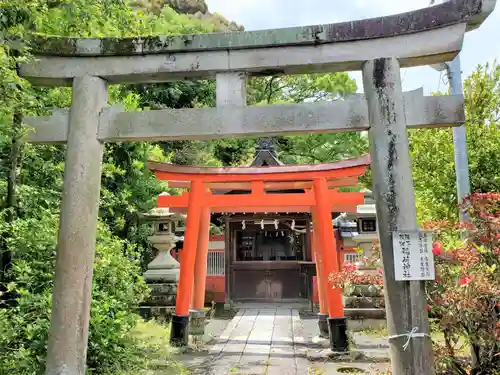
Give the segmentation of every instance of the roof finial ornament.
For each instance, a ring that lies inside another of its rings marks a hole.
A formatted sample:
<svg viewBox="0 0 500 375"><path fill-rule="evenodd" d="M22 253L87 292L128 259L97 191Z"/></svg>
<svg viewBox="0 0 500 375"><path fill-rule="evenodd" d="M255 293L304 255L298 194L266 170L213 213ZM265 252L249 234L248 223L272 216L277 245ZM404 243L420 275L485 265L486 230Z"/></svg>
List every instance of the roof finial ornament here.
<svg viewBox="0 0 500 375"><path fill-rule="evenodd" d="M257 140L256 151L257 154L260 151L267 151L273 155L275 157L276 157L276 153L277 145L274 139L269 137L267 138L261 138Z"/></svg>

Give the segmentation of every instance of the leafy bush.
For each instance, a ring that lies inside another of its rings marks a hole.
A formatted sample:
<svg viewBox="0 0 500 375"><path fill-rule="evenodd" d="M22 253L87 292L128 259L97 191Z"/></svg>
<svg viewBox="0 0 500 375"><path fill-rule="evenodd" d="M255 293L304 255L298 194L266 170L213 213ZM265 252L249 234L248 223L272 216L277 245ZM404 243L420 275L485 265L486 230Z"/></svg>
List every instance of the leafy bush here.
<svg viewBox="0 0 500 375"><path fill-rule="evenodd" d="M24 205L31 213L27 218L14 220L11 227L13 235L8 238L8 249L13 253L14 261L10 274L12 281L8 287L18 294L17 305L9 309L0 309L0 351L2 359L0 363L0 374L9 374L24 375L43 374L51 309L51 298L55 261L55 246L58 223L58 216L53 208L42 208L39 199L45 199L47 192L25 189L22 199ZM131 332L139 321L139 317L131 311L146 297L148 289L139 272L138 257L131 246L111 234L105 224L100 223L96 253L87 365L89 374L115 374L126 373L143 368L144 355L141 344ZM7 224L0 220L0 229ZM53 202L49 202L49 206L56 206Z"/></svg>
<svg viewBox="0 0 500 375"><path fill-rule="evenodd" d="M444 342L435 345L437 371L446 374L499 375L500 369L500 193L476 193L468 197L463 203L472 221L464 228L460 228L445 221L426 223L425 228L439 230L439 242L435 243L434 253L437 257L436 280L428 283L427 288L430 315L435 318L436 328L444 334ZM465 342L472 350L472 361L469 357L463 358L462 347ZM461 229L467 230L467 239L463 241L456 237Z"/></svg>

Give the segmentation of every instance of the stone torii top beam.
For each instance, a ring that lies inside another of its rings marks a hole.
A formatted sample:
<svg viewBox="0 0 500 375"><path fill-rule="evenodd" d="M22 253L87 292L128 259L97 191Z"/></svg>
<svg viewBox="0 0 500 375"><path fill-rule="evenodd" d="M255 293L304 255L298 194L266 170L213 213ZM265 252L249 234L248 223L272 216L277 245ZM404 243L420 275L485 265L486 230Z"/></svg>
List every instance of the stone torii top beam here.
<svg viewBox="0 0 500 375"><path fill-rule="evenodd" d="M169 36L160 36L129 38L105 38L101 39L81 38L36 37L31 48L38 61L21 66L21 74L36 84L53 86L70 85L73 77L86 76L99 76L110 83L159 82L183 79L200 79L212 77L217 73L240 71L258 75L309 73L360 70L364 62L383 56L390 56L398 59L402 67L416 66L451 61L461 48L464 33L468 30L478 27L494 9L496 0L453 0L435 6L396 15L339 23L258 31Z"/></svg>
<svg viewBox="0 0 500 375"><path fill-rule="evenodd" d="M97 137L100 141L107 142L150 140L156 141L183 140L207 140L228 137L269 136L286 133L291 134L329 133L351 131L365 131L369 129L368 108L364 95L355 95L346 100L326 102L240 107L224 106L215 108L150 110L151 111L126 112L119 106L104 108L100 114ZM459 126L464 122L463 95L433 96L424 96L422 88L404 93L405 116L408 128L419 128ZM69 125L69 110L61 109L46 117L27 117L22 120L32 130L27 133L26 141L33 143L53 144L66 143Z"/></svg>

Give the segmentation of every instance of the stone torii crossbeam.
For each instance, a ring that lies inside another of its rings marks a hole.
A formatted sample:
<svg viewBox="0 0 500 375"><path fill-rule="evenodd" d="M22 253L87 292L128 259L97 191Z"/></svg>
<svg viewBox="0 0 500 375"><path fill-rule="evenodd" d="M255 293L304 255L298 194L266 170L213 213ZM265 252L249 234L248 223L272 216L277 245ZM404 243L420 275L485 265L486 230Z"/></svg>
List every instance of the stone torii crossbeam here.
<svg viewBox="0 0 500 375"><path fill-rule="evenodd" d="M402 95L400 68L451 61L461 49L465 32L478 27L494 9L496 0L454 0L435 6L397 15L349 22L272 30L218 34L95 39L36 37L32 45L35 60L20 66L20 74L36 85L56 86L71 85L73 89L71 110L57 111L51 118L25 119L25 123L35 129L26 140L41 143L66 142L67 148L66 163L53 297L53 305L46 366L46 375L84 375L85 369L101 170L104 142L144 140L205 139L251 135L261 135L369 130L372 169L380 240L384 265L386 304L393 374L432 374L431 339L424 335L411 339L407 350L401 349L413 327L425 334L429 332L422 281L400 282L394 279L392 231L417 229L410 156L408 149L407 127L456 126L464 122L463 96L425 97L415 92ZM362 70L365 96L337 102L259 107L246 107L245 81L247 76L347 71ZM216 77L217 108L150 111L131 113L107 105L107 85L119 83L146 83L188 79L203 79Z"/></svg>

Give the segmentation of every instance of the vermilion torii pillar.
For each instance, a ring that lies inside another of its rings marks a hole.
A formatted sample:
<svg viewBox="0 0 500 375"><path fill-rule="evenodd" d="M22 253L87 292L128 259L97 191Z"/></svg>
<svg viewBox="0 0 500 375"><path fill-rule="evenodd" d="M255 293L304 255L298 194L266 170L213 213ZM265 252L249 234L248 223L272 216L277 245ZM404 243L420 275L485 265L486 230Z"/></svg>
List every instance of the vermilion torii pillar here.
<svg viewBox="0 0 500 375"><path fill-rule="evenodd" d="M67 154L55 281L46 375L83 375L86 355L92 273L88 263L94 258L96 231L90 227L97 223L98 187L102 156L100 145L106 142L136 141L203 140L228 137L288 135L321 132L370 131L371 148L376 150L372 164L374 177L378 220L391 225L377 225L384 230L381 240L385 273L393 272L391 237L393 231L414 227L413 212L398 216L399 207L407 208L415 202L403 196L413 192L406 134L408 128L461 126L464 122L463 95L423 97L422 92L402 93L398 68L434 64L453 60L461 50L465 32L477 28L495 8L496 0L451 0L438 5L405 13L372 19L282 29L218 34L93 39L36 36L31 39L31 50L35 58L20 66L20 74L35 85L54 86L74 86L72 110L57 110L51 117L25 118L24 123L35 130L26 139L35 143L67 143ZM347 71L363 70L366 96L337 101L263 106L245 106L243 78L249 75L300 74ZM390 279L389 284L405 298L388 297L389 334L397 338L390 341L394 375L431 374L427 322L421 281L413 281L409 285ZM103 99L106 84L154 83L182 79L208 79L217 76L217 108L162 110L129 113L118 107L107 108ZM420 338L414 336L406 352L400 339L415 328L423 334ZM312 196L297 197L297 209L310 203ZM194 268L196 245L190 245L190 270ZM218 210L229 209L235 201L225 200L226 206L218 206ZM392 311L411 310L408 314L390 316ZM189 301L184 301L178 312L185 314ZM91 117L82 115L89 108Z"/></svg>
<svg viewBox="0 0 500 375"><path fill-rule="evenodd" d="M317 232L315 232L313 227L312 236L312 245L316 266L316 281L318 294L319 304L318 324L321 336L325 337L329 335L328 320L329 317L328 312L327 283L328 277L324 275L323 264L323 257ZM316 215L313 208L312 213L313 219Z"/></svg>
<svg viewBox="0 0 500 375"><path fill-rule="evenodd" d="M323 179L314 179L314 192L316 200L316 205L313 212L313 221L314 231L320 246L319 252L321 257L321 265L323 281L327 285L326 290L328 305L328 312L329 316L328 321L331 349L337 352L342 352L347 351L348 347L346 318L344 316L344 312L342 298L342 290L337 288L332 288L328 283L328 276L332 273L340 271L339 266L339 253L336 244L332 223L331 206L326 198L328 194L328 187L327 182Z"/></svg>
<svg viewBox="0 0 500 375"><path fill-rule="evenodd" d="M205 301L205 295L207 271L208 250L210 230L210 207L204 206L201 214L196 256L194 278L194 286L192 304L192 310L203 310Z"/></svg>
<svg viewBox="0 0 500 375"><path fill-rule="evenodd" d="M171 343L176 346L183 345L188 342L188 333L189 313L194 283L194 276L198 237L202 213L202 207L205 188L202 181L193 181L190 194L187 212L186 229L184 244L181 262L179 283L176 304L176 314L172 317L171 339Z"/></svg>

